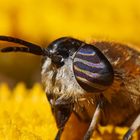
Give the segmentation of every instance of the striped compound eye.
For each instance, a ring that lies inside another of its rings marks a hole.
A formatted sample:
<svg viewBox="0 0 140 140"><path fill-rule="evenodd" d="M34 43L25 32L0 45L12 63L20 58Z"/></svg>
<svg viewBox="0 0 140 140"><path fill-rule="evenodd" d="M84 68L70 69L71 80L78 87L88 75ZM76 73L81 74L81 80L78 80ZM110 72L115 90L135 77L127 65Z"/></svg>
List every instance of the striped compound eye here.
<svg viewBox="0 0 140 140"><path fill-rule="evenodd" d="M73 68L76 80L83 89L89 92L97 92L102 91L106 89L113 83L114 75L113 69L110 63L107 59L102 53L101 51L92 45L85 44L85 45L79 48L75 55L73 64Z"/></svg>

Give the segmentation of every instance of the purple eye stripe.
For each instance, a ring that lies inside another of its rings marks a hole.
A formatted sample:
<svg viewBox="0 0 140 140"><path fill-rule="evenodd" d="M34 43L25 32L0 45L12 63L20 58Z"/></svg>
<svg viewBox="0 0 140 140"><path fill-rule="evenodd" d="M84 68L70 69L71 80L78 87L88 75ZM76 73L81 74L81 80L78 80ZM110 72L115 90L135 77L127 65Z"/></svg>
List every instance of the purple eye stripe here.
<svg viewBox="0 0 140 140"><path fill-rule="evenodd" d="M75 62L79 62L93 68L104 68L105 67L103 63L102 62L98 63L89 62L89 61L77 58L75 58Z"/></svg>
<svg viewBox="0 0 140 140"><path fill-rule="evenodd" d="M95 55L90 55L88 56L77 53L76 56L76 58L82 59L90 62L96 63L100 63L100 62L99 58Z"/></svg>
<svg viewBox="0 0 140 140"><path fill-rule="evenodd" d="M102 68L92 67L89 66L80 62L74 62L74 66L75 66L82 70L88 71L92 73L100 73L101 70L102 72Z"/></svg>

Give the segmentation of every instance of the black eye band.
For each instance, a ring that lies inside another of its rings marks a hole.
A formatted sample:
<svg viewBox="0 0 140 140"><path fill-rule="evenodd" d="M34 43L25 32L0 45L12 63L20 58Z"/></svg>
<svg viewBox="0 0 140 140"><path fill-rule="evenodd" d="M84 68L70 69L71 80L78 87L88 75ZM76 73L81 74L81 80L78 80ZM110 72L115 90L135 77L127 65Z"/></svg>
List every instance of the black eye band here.
<svg viewBox="0 0 140 140"><path fill-rule="evenodd" d="M47 49L45 49L41 47L38 45L22 40L17 38L6 36L0 36L0 41L5 41L15 43L26 46L24 47L15 47L11 46L13 47L8 47L0 49L1 52L26 52L31 53L37 55L45 55L50 56L50 54ZM25 48L26 47L28 48Z"/></svg>

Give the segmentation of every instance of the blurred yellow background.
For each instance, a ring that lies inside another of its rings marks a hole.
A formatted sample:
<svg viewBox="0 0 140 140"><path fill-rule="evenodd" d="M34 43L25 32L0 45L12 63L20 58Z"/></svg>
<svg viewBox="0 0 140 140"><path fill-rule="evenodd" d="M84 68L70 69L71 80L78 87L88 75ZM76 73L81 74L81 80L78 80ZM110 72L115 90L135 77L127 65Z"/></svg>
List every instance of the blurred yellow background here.
<svg viewBox="0 0 140 140"><path fill-rule="evenodd" d="M24 39L34 43L36 43L46 47L48 43L59 37L66 36L70 36L81 39L87 41L92 41L96 39L114 41L133 44L140 45L140 0L116 0L118 1L109 0L50 0L0 0L0 35L8 35ZM40 59L35 56L24 54L0 54L0 82L8 82L10 86L14 86L18 81L22 81L26 82L27 86L31 87L35 81L36 82L40 81ZM7 46L1 42L0 42L0 47Z"/></svg>

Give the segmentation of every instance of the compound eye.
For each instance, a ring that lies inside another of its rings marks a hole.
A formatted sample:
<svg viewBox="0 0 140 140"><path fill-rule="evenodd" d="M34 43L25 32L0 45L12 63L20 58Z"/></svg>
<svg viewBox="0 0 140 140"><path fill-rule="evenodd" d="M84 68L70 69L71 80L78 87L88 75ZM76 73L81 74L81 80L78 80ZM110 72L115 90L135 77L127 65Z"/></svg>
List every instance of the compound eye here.
<svg viewBox="0 0 140 140"><path fill-rule="evenodd" d="M80 49L76 52L73 62L73 69L75 76L76 79L80 86L85 90L89 92L97 92L102 91L106 89L113 83L114 75L113 69L111 65L107 59L102 53L100 50L95 47L96 46L86 44L86 45L83 46L79 48Z"/></svg>

